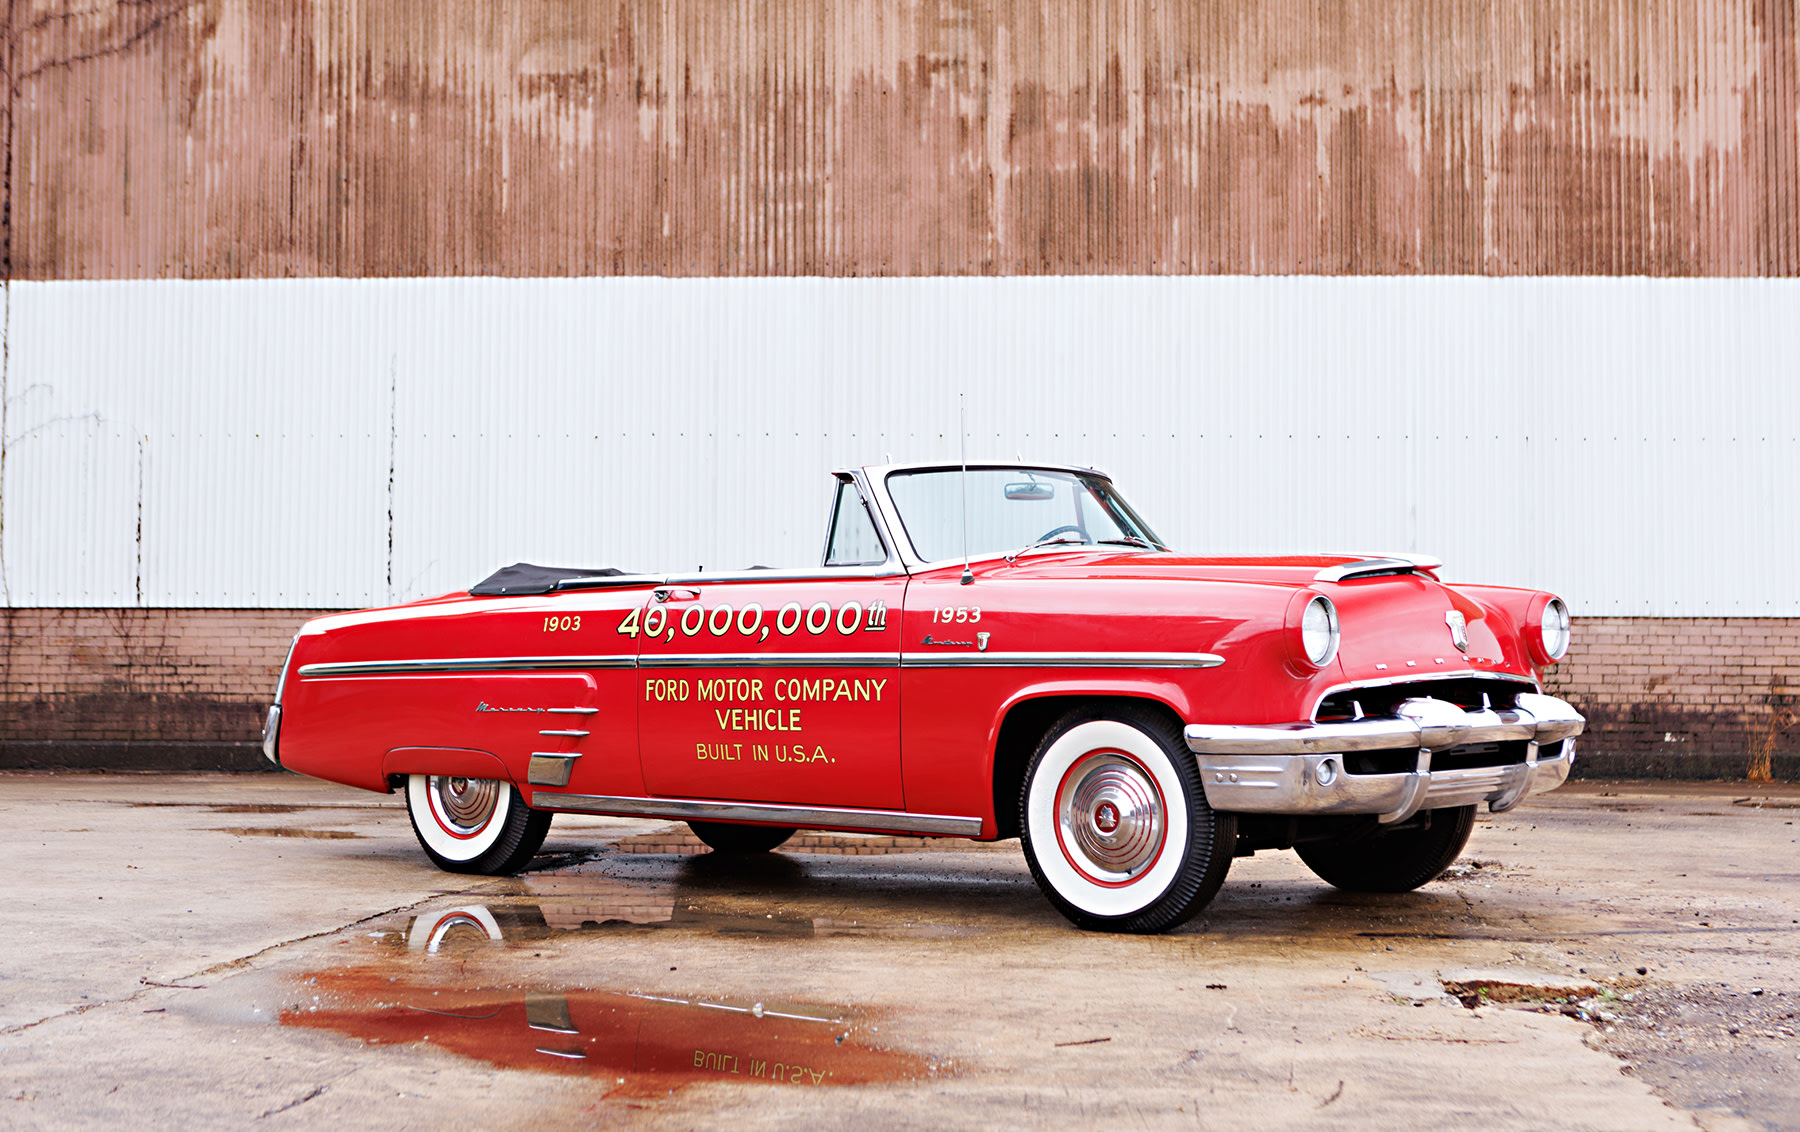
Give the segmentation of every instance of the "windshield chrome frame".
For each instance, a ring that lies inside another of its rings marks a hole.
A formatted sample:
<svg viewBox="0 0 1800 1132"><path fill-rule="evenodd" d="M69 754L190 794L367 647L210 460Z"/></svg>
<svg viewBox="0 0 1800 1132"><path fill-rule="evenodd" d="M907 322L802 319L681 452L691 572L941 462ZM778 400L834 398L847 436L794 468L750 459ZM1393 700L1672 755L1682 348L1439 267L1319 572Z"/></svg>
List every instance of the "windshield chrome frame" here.
<svg viewBox="0 0 1800 1132"><path fill-rule="evenodd" d="M866 474L860 469L837 469L832 472L832 488L827 497L818 564L805 572L810 576L837 577L881 577L907 573L902 558L897 551L898 544L890 530L885 516L875 502L875 494L870 488ZM826 563L835 520L840 486L848 482L857 492L873 525L884 552L884 560L878 564L831 566ZM773 571L757 571L761 575Z"/></svg>
<svg viewBox="0 0 1800 1132"><path fill-rule="evenodd" d="M962 472L962 464L946 462L915 463L868 466L853 472L840 472L836 475L855 475L859 486L876 505L879 526L893 549L898 549L901 564L909 571L938 568L963 562L960 557L933 561L923 559L912 544L898 510L887 491L887 478L896 473L938 472ZM1010 461L980 461L967 464L968 471L1013 470L1058 473L1097 479L1116 491L1111 476L1098 469L1084 466ZM1167 552L1167 548L1155 546L1144 548L1106 544L1053 544L1038 548L1034 553L1085 551L1154 553ZM1004 559L1009 551L993 551L972 556L972 560L986 561Z"/></svg>

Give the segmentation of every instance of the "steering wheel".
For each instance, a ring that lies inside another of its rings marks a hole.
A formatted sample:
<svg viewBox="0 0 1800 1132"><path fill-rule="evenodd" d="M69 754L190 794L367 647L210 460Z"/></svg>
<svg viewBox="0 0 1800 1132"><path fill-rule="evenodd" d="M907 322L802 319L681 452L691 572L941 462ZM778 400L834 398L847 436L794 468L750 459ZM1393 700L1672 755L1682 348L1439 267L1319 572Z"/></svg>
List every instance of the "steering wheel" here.
<svg viewBox="0 0 1800 1132"><path fill-rule="evenodd" d="M1067 532L1079 534L1086 538L1085 532L1080 526L1072 524L1066 524L1049 530L1033 541L1040 544L1057 535Z"/></svg>

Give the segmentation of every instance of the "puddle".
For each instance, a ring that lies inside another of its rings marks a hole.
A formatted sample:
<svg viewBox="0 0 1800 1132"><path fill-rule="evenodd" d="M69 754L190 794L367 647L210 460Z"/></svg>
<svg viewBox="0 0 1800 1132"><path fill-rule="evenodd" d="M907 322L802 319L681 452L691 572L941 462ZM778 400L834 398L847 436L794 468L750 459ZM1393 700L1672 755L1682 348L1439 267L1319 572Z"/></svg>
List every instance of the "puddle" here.
<svg viewBox="0 0 1800 1132"><path fill-rule="evenodd" d="M326 839L334 840L343 839L363 839L366 835L345 831L282 827L215 827L206 831L224 833L241 837L264 837Z"/></svg>
<svg viewBox="0 0 1800 1132"><path fill-rule="evenodd" d="M757 1002L586 989L500 990L425 985L414 975L393 976L383 967L330 968L302 978L313 1005L284 1008L279 1019L285 1025L335 1032L376 1044L422 1043L495 1066L601 1079L611 1095L656 1097L693 1083L720 1082L805 1088L861 1085L930 1075L936 1066L921 1057L868 1044L866 1019L847 1008L800 1003Z"/></svg>
<svg viewBox="0 0 1800 1132"><path fill-rule="evenodd" d="M960 838L933 838L801 832L795 835L773 852L830 855L877 855L924 852L1018 852L1017 846L1007 842L975 842ZM694 856L712 851L686 828L675 828L632 836L613 843L609 848L619 853Z"/></svg>

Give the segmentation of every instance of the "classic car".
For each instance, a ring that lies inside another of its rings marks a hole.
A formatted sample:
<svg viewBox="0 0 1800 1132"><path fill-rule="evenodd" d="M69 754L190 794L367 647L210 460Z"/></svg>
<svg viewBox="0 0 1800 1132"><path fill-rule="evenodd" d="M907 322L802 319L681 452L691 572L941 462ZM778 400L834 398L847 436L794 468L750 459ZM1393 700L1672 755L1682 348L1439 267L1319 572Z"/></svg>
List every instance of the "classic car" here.
<svg viewBox="0 0 1800 1132"><path fill-rule="evenodd" d="M679 819L717 853L768 852L799 829L1020 840L1032 874L1054 907L1082 928L1154 933L1184 922L1217 893L1233 856L1289 847L1325 882L1347 890L1401 892L1433 880L1463 851L1479 805L1497 813L1566 781L1583 716L1542 690L1540 675L1566 652L1571 627L1565 602L1543 591L1442 583L1437 561L1409 555L1204 558L1171 551L1100 471L1063 465L873 465L834 472L822 555L817 567L660 575L513 565L465 591L383 609L319 617L298 632L263 737L268 759L295 772L405 797L423 851L443 870L504 875L527 865L557 812Z"/></svg>

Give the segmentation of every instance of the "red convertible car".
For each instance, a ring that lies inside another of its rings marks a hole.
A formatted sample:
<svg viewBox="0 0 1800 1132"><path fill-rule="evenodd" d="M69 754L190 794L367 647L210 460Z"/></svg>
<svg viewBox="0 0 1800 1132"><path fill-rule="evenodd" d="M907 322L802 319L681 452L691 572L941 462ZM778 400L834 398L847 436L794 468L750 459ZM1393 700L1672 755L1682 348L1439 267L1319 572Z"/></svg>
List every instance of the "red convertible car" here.
<svg viewBox="0 0 1800 1132"><path fill-rule="evenodd" d="M1438 876L1464 848L1479 804L1498 812L1566 780L1584 719L1564 701L1542 694L1539 674L1566 652L1570 621L1564 602L1542 591L1440 583L1435 561L1414 557L1205 558L1171 552L1101 472L1057 465L874 466L836 472L819 566L671 576L510 566L463 593L312 620L296 636L264 733L267 757L289 770L381 792L403 789L424 852L443 869L492 875L520 870L540 847L556 811L682 819L716 852L767 852L800 828L1020 840L1034 877L1059 911L1084 928L1150 933L1182 923L1215 895L1234 856L1289 846L1327 883L1350 890L1405 892Z"/></svg>

